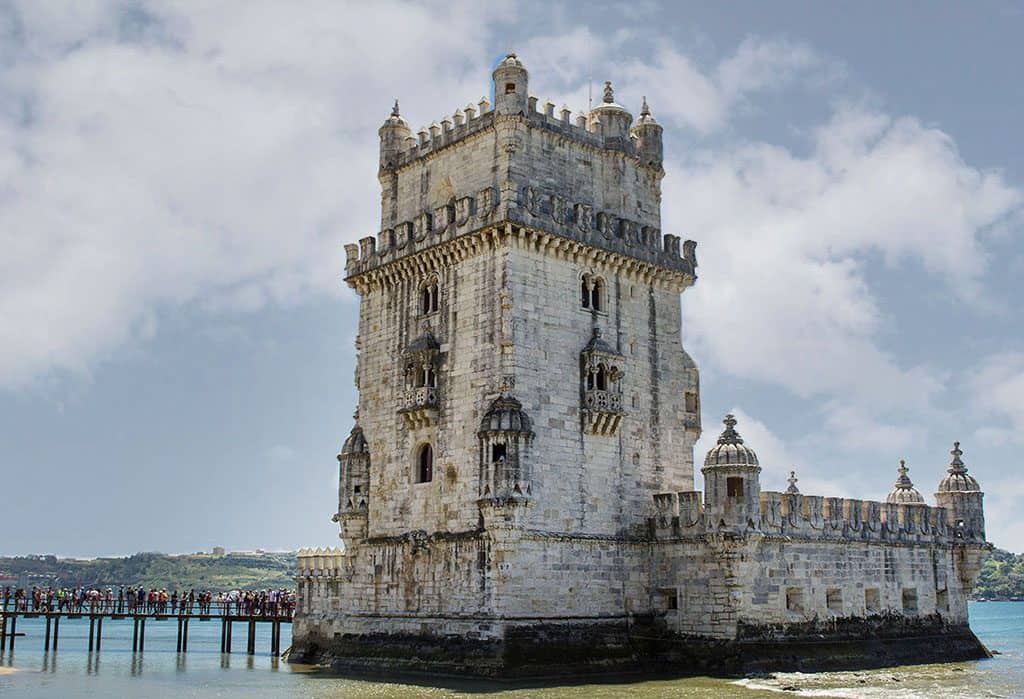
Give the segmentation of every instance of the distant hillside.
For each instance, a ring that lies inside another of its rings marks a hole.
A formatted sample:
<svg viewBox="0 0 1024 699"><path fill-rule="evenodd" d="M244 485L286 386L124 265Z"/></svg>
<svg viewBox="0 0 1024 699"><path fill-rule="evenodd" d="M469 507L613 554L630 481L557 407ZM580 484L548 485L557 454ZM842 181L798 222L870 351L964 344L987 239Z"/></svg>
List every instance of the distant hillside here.
<svg viewBox="0 0 1024 699"><path fill-rule="evenodd" d="M1015 554L995 548L989 555L984 565L972 595L973 599L1008 599L1013 598L1024 599L1024 554Z"/></svg>
<svg viewBox="0 0 1024 699"><path fill-rule="evenodd" d="M267 553L253 554L231 553L225 555L197 554L172 556L159 553L139 553L125 558L103 558L91 560L62 559L52 556L0 557L0 577L15 578L27 573L29 585L80 586L115 587L120 585L143 586L149 588L222 590L245 589L291 588L294 584L295 553ZM3 581L0 585L12 585L15 581Z"/></svg>

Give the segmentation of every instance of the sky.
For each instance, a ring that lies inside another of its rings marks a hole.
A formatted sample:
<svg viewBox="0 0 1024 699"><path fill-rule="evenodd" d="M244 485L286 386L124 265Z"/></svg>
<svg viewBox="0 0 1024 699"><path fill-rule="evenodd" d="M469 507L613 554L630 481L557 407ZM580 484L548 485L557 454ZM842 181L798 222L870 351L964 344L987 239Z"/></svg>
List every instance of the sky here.
<svg viewBox="0 0 1024 699"><path fill-rule="evenodd" d="M736 412L741 433L760 456L762 489L783 489L792 468L804 493L882 500L892 486L901 457L929 502L959 439L967 466L984 488L989 539L1001 547L1024 552L1024 481L1020 477L1024 429L1024 154L1023 7L1018 3L745 2L715 3L535 3L172 2L0 0L0 479L5 525L0 554L51 553L76 556L337 545L337 452L352 426L357 298L343 283L344 244L378 231L377 130L397 97L414 131L489 93L491 65L514 49L530 71L530 92L580 112L605 79L614 82L616 100L638 113L642 95L665 130L664 231L698 241L699 281L682 296L683 342L701 367L704 434L697 448L698 464L717 436L722 414Z"/></svg>

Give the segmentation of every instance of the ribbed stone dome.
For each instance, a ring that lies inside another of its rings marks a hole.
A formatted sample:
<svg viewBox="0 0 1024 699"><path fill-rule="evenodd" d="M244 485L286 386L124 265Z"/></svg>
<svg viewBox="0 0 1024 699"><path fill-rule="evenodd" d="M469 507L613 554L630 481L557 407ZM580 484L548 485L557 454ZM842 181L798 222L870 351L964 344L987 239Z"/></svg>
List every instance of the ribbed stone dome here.
<svg viewBox="0 0 1024 699"><path fill-rule="evenodd" d="M522 404L510 395L503 395L492 403L490 407L481 420L480 433L497 432L532 433L532 422L528 416L522 409Z"/></svg>
<svg viewBox="0 0 1024 699"><path fill-rule="evenodd" d="M357 424L352 430L344 443L339 457L342 457L361 454L369 454L369 448L362 429Z"/></svg>
<svg viewBox="0 0 1024 699"><path fill-rule="evenodd" d="M909 469L905 465L905 460L900 461L899 475L892 490L887 497L887 503L906 504L924 504L924 499L920 493L913 485L907 474Z"/></svg>
<svg viewBox="0 0 1024 699"><path fill-rule="evenodd" d="M967 473L967 468L960 458L963 453L960 449L960 442L954 442L954 447L951 453L953 458L947 471L948 475L941 481L938 487L938 492L973 492L980 491L980 487L976 479Z"/></svg>
<svg viewBox="0 0 1024 699"><path fill-rule="evenodd" d="M727 414L723 421L726 427L713 448L707 452L704 464L705 467L716 466L725 466L744 465L755 466L759 464L756 453L750 448L744 445L743 440L734 428L737 422L733 414Z"/></svg>

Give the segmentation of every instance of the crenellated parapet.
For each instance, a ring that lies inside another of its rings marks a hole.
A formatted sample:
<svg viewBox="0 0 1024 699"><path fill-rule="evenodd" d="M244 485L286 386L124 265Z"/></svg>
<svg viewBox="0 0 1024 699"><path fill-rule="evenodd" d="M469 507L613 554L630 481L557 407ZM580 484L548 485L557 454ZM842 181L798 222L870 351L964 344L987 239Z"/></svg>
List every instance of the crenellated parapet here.
<svg viewBox="0 0 1024 699"><path fill-rule="evenodd" d="M358 292L360 276L462 239L475 237L510 223L595 248L598 252L611 252L694 277L697 264L694 242L661 232L662 128L652 116L645 99L636 123L628 110L615 102L610 82L606 84L603 102L574 120L571 111L528 95L528 74L520 59L510 53L493 72L494 106L485 97L414 133L396 106L380 128L381 231L346 247L346 278Z"/></svg>
<svg viewBox="0 0 1024 699"><path fill-rule="evenodd" d="M803 540L864 541L948 544L974 542L983 544L984 540L971 531L965 534L949 520L947 509L920 504L904 504L767 491L760 492L760 515L753 527L747 526L741 530L767 536L774 535ZM659 494L654 495L655 514L651 519L651 533L658 540L697 538L731 529L702 504L700 491Z"/></svg>
<svg viewBox="0 0 1024 699"><path fill-rule="evenodd" d="M346 567L346 558L343 550L338 548L318 548L301 548L297 553L297 566L296 579L304 580L341 577Z"/></svg>

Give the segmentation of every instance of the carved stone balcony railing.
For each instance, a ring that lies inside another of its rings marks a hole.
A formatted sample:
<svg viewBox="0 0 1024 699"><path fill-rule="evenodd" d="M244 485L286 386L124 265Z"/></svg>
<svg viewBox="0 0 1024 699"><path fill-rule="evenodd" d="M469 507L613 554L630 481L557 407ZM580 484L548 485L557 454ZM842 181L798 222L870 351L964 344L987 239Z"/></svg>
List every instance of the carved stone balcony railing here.
<svg viewBox="0 0 1024 699"><path fill-rule="evenodd" d="M624 414L622 408L622 397L620 393L606 390L591 389L584 392L583 407L583 413L585 421L585 430L589 433L607 436L616 434Z"/></svg>
<svg viewBox="0 0 1024 699"><path fill-rule="evenodd" d="M402 408L400 410L409 428L414 429L430 426L437 423L439 400L439 393L437 387L418 387L405 390Z"/></svg>

